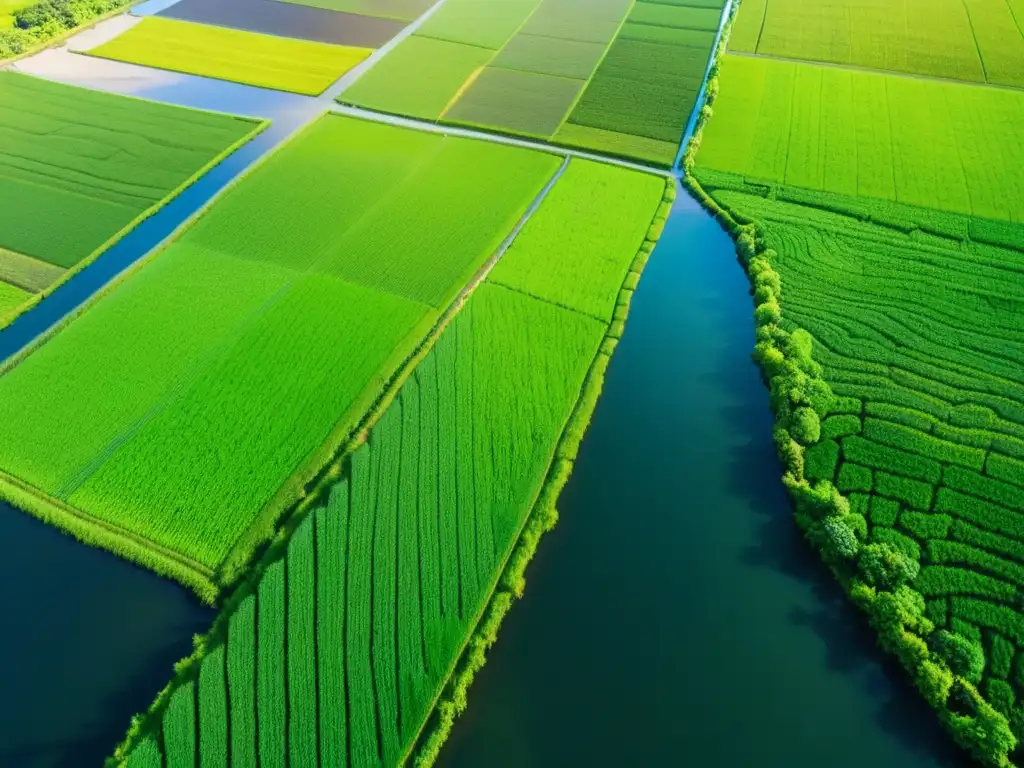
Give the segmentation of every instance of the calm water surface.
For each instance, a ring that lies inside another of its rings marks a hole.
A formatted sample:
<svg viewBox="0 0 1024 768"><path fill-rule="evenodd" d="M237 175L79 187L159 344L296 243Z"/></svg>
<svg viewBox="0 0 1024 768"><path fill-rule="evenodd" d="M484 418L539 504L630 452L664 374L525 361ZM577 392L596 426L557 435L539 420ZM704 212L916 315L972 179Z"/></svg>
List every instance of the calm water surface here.
<svg viewBox="0 0 1024 768"><path fill-rule="evenodd" d="M132 715L148 707L154 696L172 676L174 663L191 652L191 635L207 630L215 615L184 588L100 550L90 548L0 502L0 540L7 542L0 562L0 611L4 621L0 639L0 655L6 662L0 682L0 766L7 768L80 768L100 766L123 736Z"/></svg>
<svg viewBox="0 0 1024 768"><path fill-rule="evenodd" d="M871 633L795 532L770 440L771 423L766 392L749 355L754 343L750 298L730 240L692 200L681 195L637 291L624 337L609 368L605 387L570 483L562 494L559 526L545 538L527 573L526 597L511 610L487 664L470 691L468 711L458 723L439 763L443 768L679 765L808 768L951 766L964 764L928 709L875 648Z"/></svg>

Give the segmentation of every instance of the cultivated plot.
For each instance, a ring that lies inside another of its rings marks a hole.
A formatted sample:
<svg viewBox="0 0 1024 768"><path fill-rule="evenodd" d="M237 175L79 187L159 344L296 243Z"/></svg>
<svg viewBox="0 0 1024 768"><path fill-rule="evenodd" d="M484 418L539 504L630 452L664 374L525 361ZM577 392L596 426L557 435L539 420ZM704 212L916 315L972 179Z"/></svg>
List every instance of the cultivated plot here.
<svg viewBox="0 0 1024 768"><path fill-rule="evenodd" d="M257 121L181 108L66 86L10 72L0 72L0 119L3 151L0 155L0 282L4 287L4 305L8 310L46 289L112 240L211 164L261 128Z"/></svg>
<svg viewBox="0 0 1024 768"><path fill-rule="evenodd" d="M731 50L774 56L818 61L1004 85L1024 86L1024 8L1018 0L867 0L855 3L839 0L743 0L730 39Z"/></svg>
<svg viewBox="0 0 1024 768"><path fill-rule="evenodd" d="M471 664L476 664L520 585L521 570L542 530L552 521L554 500L570 469L587 415L574 418L585 384L595 396L609 347L610 323L530 294L534 288L547 295L555 278L571 279L582 291L559 294L609 312L638 253L652 245L650 225L666 194L665 179L573 161L554 188L565 187L538 227L527 224L531 246L518 250L505 275L528 290L510 289L488 279L469 300L408 379L364 445L354 453L344 477L324 492L321 504L298 527L283 556L268 557L258 583L249 584L219 620L218 638L146 724L151 736L127 743L130 765L191 764L198 755L221 754L229 740L235 763L250 765L258 752L261 763L330 767L404 764L414 757L430 763L446 734L455 707L444 687L468 643ZM602 224L610 239L596 262L580 227L557 227L567 214L584 210L588 200L621 198L639 191L644 200ZM436 723L429 718L441 696Z"/></svg>
<svg viewBox="0 0 1024 768"><path fill-rule="evenodd" d="M380 47L397 34L405 25L401 22L350 13L311 7L305 4L285 3L274 0L180 0L158 14L164 17L271 35L366 49L374 49Z"/></svg>
<svg viewBox="0 0 1024 768"><path fill-rule="evenodd" d="M267 35L158 17L148 17L114 39L89 51L89 55L153 67L308 95L320 94L343 74L367 58L372 52L370 48L348 47Z"/></svg>
<svg viewBox="0 0 1024 768"><path fill-rule="evenodd" d="M24 507L70 528L69 509L85 517L77 534L182 580L209 597L214 575L234 551L243 563L252 547L271 533L273 521L345 439L444 308L503 240L560 164L557 156L329 116L321 120L236 186L169 248L0 377L0 422L13 425L0 436L0 490ZM116 545L104 538L112 530L123 535Z"/></svg>
<svg viewBox="0 0 1024 768"><path fill-rule="evenodd" d="M750 178L842 194L874 197L997 219L1024 222L1024 151L1018 130L1024 119L1024 92L729 55L722 61L721 95L715 106L715 119L706 127L697 163L706 168L742 174Z"/></svg>

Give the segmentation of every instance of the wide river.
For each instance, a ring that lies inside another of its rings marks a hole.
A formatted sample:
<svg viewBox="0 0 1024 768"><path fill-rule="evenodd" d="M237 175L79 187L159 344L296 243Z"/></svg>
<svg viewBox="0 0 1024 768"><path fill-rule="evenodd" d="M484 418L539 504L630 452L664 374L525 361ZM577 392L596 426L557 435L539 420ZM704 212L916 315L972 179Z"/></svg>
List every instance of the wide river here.
<svg viewBox="0 0 1024 768"><path fill-rule="evenodd" d="M681 194L645 274L574 473L560 501L561 523L544 539L527 575L527 595L511 612L440 762L447 768L692 764L703 766L954 766L963 762L924 704L876 649L870 631L799 538L779 481L765 390L749 355L754 342L750 298L729 239L691 199ZM0 654L8 663L0 682L0 767L37 768L99 766L122 735L132 714L146 707L213 616L184 589L104 552L90 549L0 503L0 537L9 547L0 564L0 591L7 630L0 635ZM153 74L54 51L21 66L37 75L178 103L274 117L276 125L0 335L0 360L18 349L173 230L187 215L259 156L311 117L310 101L165 73Z"/></svg>

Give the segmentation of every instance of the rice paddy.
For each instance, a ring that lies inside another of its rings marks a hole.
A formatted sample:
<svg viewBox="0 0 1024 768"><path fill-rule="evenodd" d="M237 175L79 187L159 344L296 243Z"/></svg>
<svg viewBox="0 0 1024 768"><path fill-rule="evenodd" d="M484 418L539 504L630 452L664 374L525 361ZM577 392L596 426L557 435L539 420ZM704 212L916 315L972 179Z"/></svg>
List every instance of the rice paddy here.
<svg viewBox="0 0 1024 768"><path fill-rule="evenodd" d="M0 377L0 419L13 425L0 436L0 469L11 479L35 488L41 505L66 505L131 536L127 554L145 560L147 542L190 565L201 588L243 538L258 543L295 492L284 488L293 476L309 478L349 434L448 303L494 251L559 166L556 156L327 116L244 180L152 262Z"/></svg>
<svg viewBox="0 0 1024 768"><path fill-rule="evenodd" d="M89 51L90 55L146 66L307 95L317 95L372 53L372 49L312 42L199 24L159 17L147 17L121 35Z"/></svg>
<svg viewBox="0 0 1024 768"><path fill-rule="evenodd" d="M868 0L856 3L840 0L743 0L729 45L732 50L771 56L825 62L1001 85L1024 87L1024 41L1019 4L1002 0L897 0Z"/></svg>
<svg viewBox="0 0 1024 768"><path fill-rule="evenodd" d="M418 31L338 98L342 102L371 109L548 140L555 143L616 154L668 166L672 164L702 82L721 18L722 6L708 2L676 5L610 0L588 5L577 0L518 0L498 3L493 0L448 0Z"/></svg>
<svg viewBox="0 0 1024 768"><path fill-rule="evenodd" d="M390 765L433 760L466 687L513 596L521 590L521 570L542 529L552 523L554 497L571 466L582 427L573 416L585 387L600 387L592 372L596 360L605 360L610 322L488 279L471 297L410 376L362 446L353 453L342 476L320 491L319 501L281 550L271 553L220 618L205 651L190 663L121 751L128 759L176 766L221 755L229 732L233 761L307 766ZM547 295L554 275L576 275L587 289L576 295L584 306L611 310L640 249L652 246L650 225L668 193L664 179L575 161L554 186L563 190L536 227L527 227L529 246L508 253L516 262L504 273ZM632 206L604 225L611 236L598 260L591 260L581 228L561 231L556 222L570 210L584 211L588 199L603 200L607 209L628 197ZM143 735L144 731L164 734L161 741ZM199 739L183 736L193 726Z"/></svg>
<svg viewBox="0 0 1024 768"><path fill-rule="evenodd" d="M720 75L721 97L715 102L715 117L704 134L699 157L702 167L741 174L754 179L840 194L862 196L1016 222L1024 222L1024 149L1019 140L1019 126L1024 120L1024 96L1022 92L745 57L724 56Z"/></svg>
<svg viewBox="0 0 1024 768"><path fill-rule="evenodd" d="M74 88L7 71L0 73L0 116L5 149L0 159L0 281L3 285L3 316L46 289L102 249L188 183L196 175L262 128L256 121L181 108Z"/></svg>

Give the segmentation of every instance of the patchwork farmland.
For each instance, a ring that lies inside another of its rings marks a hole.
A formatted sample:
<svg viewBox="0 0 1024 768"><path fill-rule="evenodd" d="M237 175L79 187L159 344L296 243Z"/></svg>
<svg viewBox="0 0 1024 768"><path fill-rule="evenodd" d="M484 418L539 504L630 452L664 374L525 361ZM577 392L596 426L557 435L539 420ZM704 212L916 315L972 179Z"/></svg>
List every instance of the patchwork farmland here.
<svg viewBox="0 0 1024 768"><path fill-rule="evenodd" d="M587 565L606 557L607 572L579 570L572 608L542 621L552 658L541 674L582 662L578 718L596 733L604 723L583 706L628 701L609 732L635 746L657 696L600 676L628 656L659 665L658 684L702 690L699 714L676 694L659 714L682 728L664 741L717 742L702 764L750 764L708 724L722 695L763 758L780 738L788 764L800 766L804 741L788 737L789 702L768 718L759 698L720 692L749 641L728 622L757 610L761 642L750 689L777 690L766 669L775 664L796 682L830 632L788 620L785 639L766 628L786 611L772 576L749 569L779 560L777 535L736 536L744 511L763 518L773 489L756 487L757 435L776 450L797 526L961 748L988 766L1020 765L1024 732L1024 349L1019 318L1024 307L1024 9L1017 0L806 0L189 0L143 5L104 21L122 0L41 0L0 7L0 58L19 56L0 75L0 349L13 350L0 364L0 503L188 588L214 610L188 655L134 700L106 694L118 734L104 743L108 767L430 765L437 761L544 533L552 527L644 268L671 212L683 222L671 243L689 263L715 244L696 235L704 210L674 203L677 178L733 238L755 302L752 339L775 429L752 426L729 349L710 329L729 303L668 271L653 290L692 319L635 341L622 366L658 355L654 373L608 389L660 405L642 462L691 478L695 451L726 459L664 505L626 455L631 416L615 413L604 425L616 448L590 464L631 489L629 508L584 522L614 539L585 539ZM543 759L529 720L544 720L533 677L513 674L531 716L502 705L502 727L534 752L502 755L517 765ZM854 708L828 709L846 684L831 668L793 694L817 696L823 718L845 711L857 745L910 726L854 727ZM558 621L595 627L593 647L557 657ZM702 630L684 639L642 620L641 591L662 620L677 613ZM600 652L611 611L644 642ZM746 496L743 508L710 497L717 481ZM0 729L0 762L37 754L8 745ZM682 665L663 664L655 649L667 637ZM835 730L823 754L855 756ZM602 593L599 615L587 615L583 589ZM55 713L45 731L78 750L81 737L60 735ZM595 762L544 744L561 764ZM740 546L732 563L724 525ZM64 32L96 25L58 46ZM575 518L584 494L568 494Z"/></svg>
<svg viewBox="0 0 1024 768"><path fill-rule="evenodd" d="M446 0L439 10L380 63L339 96L341 102L374 110L548 140L554 143L642 160L664 166L672 165L702 82L722 15L722 3L708 0L679 5L627 0L518 0L495 5L479 0Z"/></svg>

